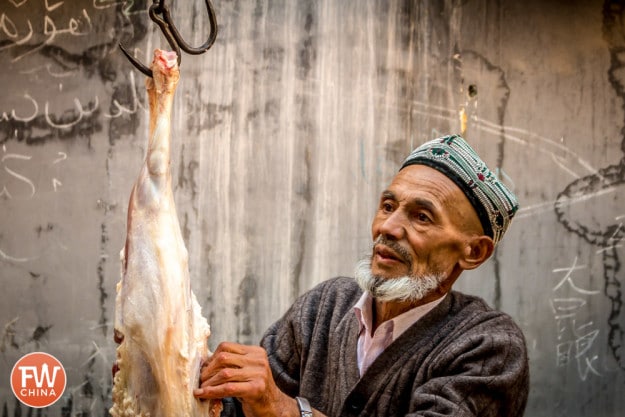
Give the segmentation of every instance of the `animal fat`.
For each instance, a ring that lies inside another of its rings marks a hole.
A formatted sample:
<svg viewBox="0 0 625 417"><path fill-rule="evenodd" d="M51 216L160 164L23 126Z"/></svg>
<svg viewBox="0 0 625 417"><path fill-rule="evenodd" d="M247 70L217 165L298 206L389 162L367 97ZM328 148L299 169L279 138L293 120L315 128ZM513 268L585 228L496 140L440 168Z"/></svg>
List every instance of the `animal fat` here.
<svg viewBox="0 0 625 417"><path fill-rule="evenodd" d="M126 243L121 252L121 278L116 287L115 338L118 343L113 390L113 405L110 412L113 417L204 417L219 414L220 403L196 400L192 390L199 385L200 361L208 355L207 340L210 333L209 326L191 289L188 268L188 256L181 233L173 197L170 163L170 139L172 106L179 75L176 53L156 50L152 65L153 77L146 80L149 103L149 135L145 160L132 190L128 207Z"/></svg>

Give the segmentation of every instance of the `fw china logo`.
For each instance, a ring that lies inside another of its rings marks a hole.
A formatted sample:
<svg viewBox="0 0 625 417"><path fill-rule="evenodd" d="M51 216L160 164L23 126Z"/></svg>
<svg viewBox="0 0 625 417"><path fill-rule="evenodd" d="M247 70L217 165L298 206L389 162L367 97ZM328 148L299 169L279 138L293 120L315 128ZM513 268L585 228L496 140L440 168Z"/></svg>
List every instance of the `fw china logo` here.
<svg viewBox="0 0 625 417"><path fill-rule="evenodd" d="M35 408L40 408L49 406L55 403L62 395L65 389L66 383L66 373L61 363L54 356L41 352L35 352L25 355L17 361L11 373L11 387L14 394L23 404Z"/></svg>

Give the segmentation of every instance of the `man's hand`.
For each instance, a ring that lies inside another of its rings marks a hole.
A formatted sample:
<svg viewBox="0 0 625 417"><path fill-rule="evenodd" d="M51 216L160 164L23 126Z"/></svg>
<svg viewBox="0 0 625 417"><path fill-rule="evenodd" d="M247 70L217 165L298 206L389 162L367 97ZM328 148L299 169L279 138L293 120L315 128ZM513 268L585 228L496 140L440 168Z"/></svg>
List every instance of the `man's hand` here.
<svg viewBox="0 0 625 417"><path fill-rule="evenodd" d="M202 364L200 380L200 387L193 392L196 397L204 399L219 399L227 397L234 397L238 398L247 417L262 416L299 416L299 411L295 400L282 392L275 384L268 361L266 351L260 347L224 342L219 345L211 357Z"/></svg>

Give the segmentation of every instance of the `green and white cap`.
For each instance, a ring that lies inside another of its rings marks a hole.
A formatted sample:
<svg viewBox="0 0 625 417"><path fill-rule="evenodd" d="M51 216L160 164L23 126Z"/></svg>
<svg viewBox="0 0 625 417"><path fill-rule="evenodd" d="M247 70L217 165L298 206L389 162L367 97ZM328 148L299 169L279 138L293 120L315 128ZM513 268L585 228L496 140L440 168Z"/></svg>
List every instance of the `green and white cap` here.
<svg viewBox="0 0 625 417"><path fill-rule="evenodd" d="M425 143L414 149L401 166L400 170L407 166L416 164L428 166L437 170L452 180L465 194L476 211L485 233L492 238L495 244L499 242L508 228L519 206L516 196L507 188L485 164L470 145L461 137L457 135L448 135Z"/></svg>

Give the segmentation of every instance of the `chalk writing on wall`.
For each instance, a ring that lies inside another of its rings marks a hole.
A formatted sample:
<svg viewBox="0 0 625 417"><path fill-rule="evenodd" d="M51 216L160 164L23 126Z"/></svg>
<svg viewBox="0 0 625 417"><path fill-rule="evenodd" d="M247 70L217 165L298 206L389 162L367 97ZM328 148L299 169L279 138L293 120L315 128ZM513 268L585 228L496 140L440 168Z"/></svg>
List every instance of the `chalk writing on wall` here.
<svg viewBox="0 0 625 417"><path fill-rule="evenodd" d="M587 305L588 298L600 294L599 290L590 290L579 287L574 281L574 274L580 273L583 277L588 268L584 265L579 265L577 256L570 266L554 269L552 273L563 276L552 290L554 294L550 301L557 327L556 363L558 367L565 367L572 363L576 364L579 377L583 381L587 380L589 373L601 376L593 364L598 361L599 357L592 348L599 334L596 324L591 320L583 315L583 307ZM572 291L574 295L569 295Z"/></svg>
<svg viewBox="0 0 625 417"><path fill-rule="evenodd" d="M128 64L121 59L117 45L121 42L132 46L146 35L146 0L136 2L95 0L78 7L71 2L42 0L5 1L0 7L0 55L8 68L0 77L4 84L13 86L6 94L0 106L0 144L12 140L38 146L51 140L66 140L87 139L88 145L92 135L103 130L103 123L108 119L113 128L109 132L118 136L134 132L138 123L134 115L138 109L145 109L138 98L135 76L130 69L120 72L120 65ZM92 84L94 88L85 89L78 87L97 77L107 91L104 99L97 93L97 84Z"/></svg>

